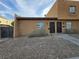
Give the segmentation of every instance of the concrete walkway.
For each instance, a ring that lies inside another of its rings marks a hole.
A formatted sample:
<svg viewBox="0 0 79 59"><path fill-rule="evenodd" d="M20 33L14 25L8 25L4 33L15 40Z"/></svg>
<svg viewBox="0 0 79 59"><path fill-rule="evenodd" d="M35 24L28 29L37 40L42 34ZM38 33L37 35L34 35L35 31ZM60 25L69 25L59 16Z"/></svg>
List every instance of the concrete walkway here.
<svg viewBox="0 0 79 59"><path fill-rule="evenodd" d="M0 39L0 43L6 42L7 41L12 39L10 38L2 38L4 39Z"/></svg>
<svg viewBox="0 0 79 59"><path fill-rule="evenodd" d="M73 57L71 58L67 58L70 59L79 59L79 57Z"/></svg>
<svg viewBox="0 0 79 59"><path fill-rule="evenodd" d="M69 34L58 34L57 36L58 38L62 38L71 42L79 46L79 39L68 35Z"/></svg>
<svg viewBox="0 0 79 59"><path fill-rule="evenodd" d="M79 39L76 38L68 35L69 34L58 34L57 36L58 38L62 38L71 42L74 44L78 45L79 47ZM66 58L69 59L79 59L79 57L73 57L71 58Z"/></svg>

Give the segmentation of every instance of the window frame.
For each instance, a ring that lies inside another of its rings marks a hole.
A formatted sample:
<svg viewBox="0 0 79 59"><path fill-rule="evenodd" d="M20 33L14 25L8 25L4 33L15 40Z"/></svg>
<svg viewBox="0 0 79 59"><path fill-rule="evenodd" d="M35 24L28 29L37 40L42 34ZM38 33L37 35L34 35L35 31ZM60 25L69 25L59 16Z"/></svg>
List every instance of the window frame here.
<svg viewBox="0 0 79 59"><path fill-rule="evenodd" d="M70 14L76 14L76 6L73 5L69 6L69 8L68 8L69 10L68 11ZM72 10L70 10L74 8L74 11ZM70 8L72 8L70 9Z"/></svg>
<svg viewBox="0 0 79 59"><path fill-rule="evenodd" d="M67 21L66 24L66 29L68 30L72 30L72 22L71 21Z"/></svg>
<svg viewBox="0 0 79 59"><path fill-rule="evenodd" d="M44 29L45 25L45 22L43 21L39 21L38 23L37 21L36 27L39 29Z"/></svg>

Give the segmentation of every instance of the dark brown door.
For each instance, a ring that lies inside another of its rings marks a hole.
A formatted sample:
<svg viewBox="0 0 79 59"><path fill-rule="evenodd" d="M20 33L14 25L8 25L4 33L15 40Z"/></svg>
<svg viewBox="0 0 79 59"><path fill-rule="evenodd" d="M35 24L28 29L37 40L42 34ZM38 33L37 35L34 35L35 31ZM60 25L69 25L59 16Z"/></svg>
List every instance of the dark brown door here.
<svg viewBox="0 0 79 59"><path fill-rule="evenodd" d="M57 22L57 33L61 33L62 31L62 22Z"/></svg>
<svg viewBox="0 0 79 59"><path fill-rule="evenodd" d="M55 23L54 22L50 22L50 33L55 33Z"/></svg>

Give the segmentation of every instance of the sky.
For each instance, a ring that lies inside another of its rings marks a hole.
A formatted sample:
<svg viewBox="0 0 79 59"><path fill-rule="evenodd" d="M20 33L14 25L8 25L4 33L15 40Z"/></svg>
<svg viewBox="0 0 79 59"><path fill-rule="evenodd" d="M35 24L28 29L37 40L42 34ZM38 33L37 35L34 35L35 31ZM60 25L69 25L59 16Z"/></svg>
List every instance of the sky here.
<svg viewBox="0 0 79 59"><path fill-rule="evenodd" d="M46 15L47 13L53 5L54 4L56 0L0 0L0 16L2 16L9 20L11 20L15 18L15 14L22 17L44 17L45 13Z"/></svg>

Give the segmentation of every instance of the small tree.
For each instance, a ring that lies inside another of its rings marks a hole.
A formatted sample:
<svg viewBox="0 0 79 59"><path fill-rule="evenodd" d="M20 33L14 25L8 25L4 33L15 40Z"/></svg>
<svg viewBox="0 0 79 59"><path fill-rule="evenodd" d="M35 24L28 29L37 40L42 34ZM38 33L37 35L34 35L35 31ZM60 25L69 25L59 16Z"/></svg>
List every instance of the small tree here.
<svg viewBox="0 0 79 59"><path fill-rule="evenodd" d="M14 26L14 21L10 24L13 26Z"/></svg>

